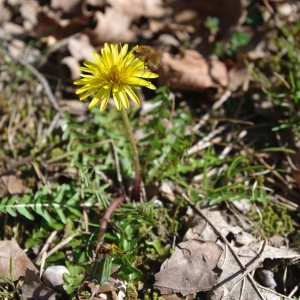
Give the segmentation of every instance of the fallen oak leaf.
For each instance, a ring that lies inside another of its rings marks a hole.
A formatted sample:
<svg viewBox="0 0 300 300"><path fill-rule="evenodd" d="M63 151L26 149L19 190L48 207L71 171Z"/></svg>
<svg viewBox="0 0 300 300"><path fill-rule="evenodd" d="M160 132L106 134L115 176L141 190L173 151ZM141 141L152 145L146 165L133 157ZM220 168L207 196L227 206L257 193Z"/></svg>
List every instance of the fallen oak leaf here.
<svg viewBox="0 0 300 300"><path fill-rule="evenodd" d="M161 294L165 294L180 293L185 296L202 291L210 290L214 285L220 273L217 264L222 253L223 253L223 249L215 243L211 242L203 242L199 240L191 240L181 243L176 247L174 252L171 257L162 264L161 269L155 276L155 282L154 286L160 290Z"/></svg>
<svg viewBox="0 0 300 300"><path fill-rule="evenodd" d="M111 7L109 7L105 10L105 14L99 11L95 12L94 17L96 24L95 28L87 28L83 31L89 38L93 46L99 45L105 42L119 42L122 36L122 42L131 42L135 40L135 36L130 28L131 23L131 19L126 15L122 12ZM115 21L118 20L118 22Z"/></svg>
<svg viewBox="0 0 300 300"><path fill-rule="evenodd" d="M24 277L27 269L34 270L32 271L37 271L37 269L21 248L19 246L15 240L6 240L4 241L0 241L0 273L3 278L8 278L14 281L18 280L20 277ZM0 282L5 282L1 277Z"/></svg>
<svg viewBox="0 0 300 300"><path fill-rule="evenodd" d="M164 12L162 0L125 0L127 1L121 0L107 0L107 1L111 6L112 7L118 10L129 17L131 20L137 19L143 16L144 17L154 17L158 18L163 16L165 12Z"/></svg>
<svg viewBox="0 0 300 300"><path fill-rule="evenodd" d="M71 16L75 16L79 14L81 12L82 2L81 0L63 0L65 1L57 0L51 0L50 8L55 11L60 11L65 15Z"/></svg>
<svg viewBox="0 0 300 300"><path fill-rule="evenodd" d="M212 59L205 59L201 54L194 50L182 50L180 57L172 55L168 53L163 53L159 74L160 85L167 84L173 89L189 91L202 91L209 88L215 88L217 89L226 87L228 84L228 73L225 65L220 61Z"/></svg>
<svg viewBox="0 0 300 300"><path fill-rule="evenodd" d="M21 179L16 175L3 175L5 176L0 176L0 197L3 197L8 194L14 195L12 194L20 194L25 193L27 189L25 185L24 186L24 181Z"/></svg>
<svg viewBox="0 0 300 300"><path fill-rule="evenodd" d="M49 300L55 300L56 298L56 292L44 284L34 270L27 269L25 275L24 284L23 284L21 289L22 291L22 295L23 299L28 299Z"/></svg>

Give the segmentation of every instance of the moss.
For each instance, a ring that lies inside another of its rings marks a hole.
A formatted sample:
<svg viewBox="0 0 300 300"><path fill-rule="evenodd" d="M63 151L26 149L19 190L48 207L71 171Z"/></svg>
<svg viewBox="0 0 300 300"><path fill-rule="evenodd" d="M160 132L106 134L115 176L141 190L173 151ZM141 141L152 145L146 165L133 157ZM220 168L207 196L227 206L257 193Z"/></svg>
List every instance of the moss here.
<svg viewBox="0 0 300 300"><path fill-rule="evenodd" d="M162 300L165 298L158 296L158 293L154 292L151 291L151 289L147 289L147 291L145 295L144 296L144 300Z"/></svg>
<svg viewBox="0 0 300 300"><path fill-rule="evenodd" d="M126 299L131 300L136 300L138 299L138 295L135 285L132 283L128 283L126 291Z"/></svg>
<svg viewBox="0 0 300 300"><path fill-rule="evenodd" d="M278 204L264 203L260 209L261 219L262 224L261 225L265 234L270 237L270 236L277 235L285 236L285 237L289 234L294 230L291 217L287 208ZM252 216L255 221L259 221L260 217L258 214L253 212Z"/></svg>

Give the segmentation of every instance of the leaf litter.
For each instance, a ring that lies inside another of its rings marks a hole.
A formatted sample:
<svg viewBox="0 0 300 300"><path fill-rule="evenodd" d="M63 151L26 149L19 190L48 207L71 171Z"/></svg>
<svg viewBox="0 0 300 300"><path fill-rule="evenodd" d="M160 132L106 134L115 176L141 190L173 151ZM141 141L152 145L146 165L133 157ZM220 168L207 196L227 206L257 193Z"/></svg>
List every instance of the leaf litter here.
<svg viewBox="0 0 300 300"><path fill-rule="evenodd" d="M38 66L38 69L51 76L59 74L59 78L69 83L78 77L78 67L81 61L89 58L89 53L98 49L103 42L113 41L132 42L159 36L167 41L160 50L163 56L160 71L161 84L169 83L173 89L183 92L188 91L199 92L212 88L222 91L237 91L241 86L244 93L249 87L249 70L241 63L232 67L227 63L199 55L210 51L209 43L203 42L196 51L183 49L188 36L195 37L202 36L204 29L203 23L194 21L213 14L218 17L222 25L220 35L224 37L236 26L243 21L243 1L223 1L221 6L218 1L205 2L166 1L173 10L174 18L171 23L161 19L165 12L162 1L129 0L125 1L50 1L48 5L42 5L36 1L14 1L0 1L1 15L0 13L1 36L7 43L10 54ZM258 299L258 293L249 277L252 270L256 274L272 273L264 277L271 280L273 273L265 268L269 260L299 261L299 251L279 243L276 247L269 242L265 243L263 237L256 237L237 225L230 225L219 211L203 210L208 219L213 221L213 225L229 242L235 256L213 227L203 219L194 219L185 237L185 241L178 244L170 258L163 263L160 271L155 276L156 281L155 286L164 294L180 293L184 296L202 291L208 291L206 299ZM14 241L0 241L0 274L15 281L24 277L23 294L29 298L34 295L38 299L54 299L54 291L45 286L37 274L37 269ZM273 2L268 6L268 1L263 1L268 9L264 10L263 18L280 27L287 19L294 21L300 10L299 4L286 1ZM291 162L292 174L299 186L299 149L294 136L285 135L281 137L282 145L294 149L295 153L286 156ZM1 176L4 194L22 193L27 188L17 175ZM259 35L261 40L246 54L253 60L267 56L269 35ZM257 288L264 299L281 299L274 290L275 286L271 281L269 290L257 284ZM46 52L39 50L27 51L27 39L40 40L47 45ZM73 111L83 111L82 107L72 109L72 100L59 99L64 107ZM103 291L101 287L90 284L94 295ZM143 18L147 19L148 26L137 22ZM274 21L271 17L273 12L278 13ZM17 22L11 18L16 15L20 15ZM12 260L12 273L7 263ZM108 289L115 292L113 284ZM236 255L239 259L244 267L237 262ZM57 95L64 95L66 90Z"/></svg>
<svg viewBox="0 0 300 300"><path fill-rule="evenodd" d="M211 242L202 242L199 240L190 240L178 244L175 249L171 257L162 264L160 272L155 275L155 282L154 286L159 289L162 294L167 294L180 293L184 296L196 293L200 291L206 291L211 289L215 285L218 276L217 265L219 259L223 251L221 247L215 243Z"/></svg>

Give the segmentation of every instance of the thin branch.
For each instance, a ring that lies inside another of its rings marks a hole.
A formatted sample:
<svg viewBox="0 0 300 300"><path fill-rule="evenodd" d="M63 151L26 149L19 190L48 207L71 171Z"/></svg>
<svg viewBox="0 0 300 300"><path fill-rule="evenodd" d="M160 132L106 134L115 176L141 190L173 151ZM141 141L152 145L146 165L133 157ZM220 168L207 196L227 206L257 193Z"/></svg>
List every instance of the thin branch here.
<svg viewBox="0 0 300 300"><path fill-rule="evenodd" d="M110 217L115 210L117 206L125 200L125 196L121 196L117 198L113 200L113 201L108 208L105 213L102 219L101 220L100 225L97 242L96 249L96 253L100 246L103 242L104 240L104 236L107 226L108 220L109 222Z"/></svg>
<svg viewBox="0 0 300 300"><path fill-rule="evenodd" d="M263 239L263 243L261 248L259 252L252 263L248 266L247 267L242 275L239 279L234 285L230 293L231 295L231 293L234 289L246 276L250 275L250 273L256 269L261 262L262 260L262 256L268 244L268 242L267 238L263 235L262 234Z"/></svg>
<svg viewBox="0 0 300 300"><path fill-rule="evenodd" d="M42 274L42 269L44 264L44 260L42 259L44 255L50 247L50 246L52 242L56 236L58 232L59 231L53 231L48 238L45 243L41 250L36 259L36 264L39 265L41 264L41 267L40 274Z"/></svg>
<svg viewBox="0 0 300 300"><path fill-rule="evenodd" d="M70 242L78 235L79 235L79 233L75 233L71 235L64 239L54 247L47 253L46 258L50 257L52 254L56 252Z"/></svg>

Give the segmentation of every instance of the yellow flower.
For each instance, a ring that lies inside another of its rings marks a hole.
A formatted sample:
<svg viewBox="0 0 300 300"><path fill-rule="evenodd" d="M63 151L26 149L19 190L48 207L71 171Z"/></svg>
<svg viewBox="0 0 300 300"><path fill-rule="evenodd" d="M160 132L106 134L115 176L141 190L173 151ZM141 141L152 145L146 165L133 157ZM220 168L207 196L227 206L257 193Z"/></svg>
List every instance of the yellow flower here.
<svg viewBox="0 0 300 300"><path fill-rule="evenodd" d="M158 75L148 70L145 62L135 56L134 52L139 46L134 47L132 50L128 51L128 44L125 44L123 47L118 45L106 43L101 50L101 56L93 51L94 62L88 61L85 62L83 67L79 69L84 72L81 79L74 81L74 85L83 85L76 92L76 94L80 94L80 100L83 100L92 95L94 96L89 106L90 109L96 106L101 100L100 108L101 112L105 109L110 98L112 96L115 104L118 110L121 110L122 104L127 110L129 107L129 98L137 104L140 104L140 100L135 91L137 87L142 86L155 90L156 88L151 82L144 79L154 78L158 77Z"/></svg>

